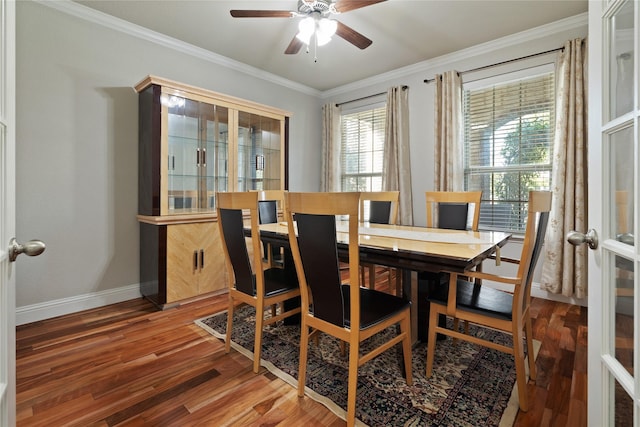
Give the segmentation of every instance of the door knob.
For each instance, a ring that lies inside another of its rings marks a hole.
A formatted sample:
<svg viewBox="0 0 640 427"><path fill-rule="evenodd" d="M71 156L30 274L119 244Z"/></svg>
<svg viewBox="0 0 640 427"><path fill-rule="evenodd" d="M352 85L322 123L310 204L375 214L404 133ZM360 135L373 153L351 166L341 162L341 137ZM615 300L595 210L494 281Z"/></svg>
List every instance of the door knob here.
<svg viewBox="0 0 640 427"><path fill-rule="evenodd" d="M12 238L9 244L9 261L14 262L18 255L23 253L29 256L36 256L42 253L45 249L45 243L39 240L32 240L24 244L19 244L15 238Z"/></svg>
<svg viewBox="0 0 640 427"><path fill-rule="evenodd" d="M568 242L575 246L587 243L590 249L597 249L598 245L598 237L596 232L594 229L590 229L586 234L575 231L571 231L567 233L566 237Z"/></svg>

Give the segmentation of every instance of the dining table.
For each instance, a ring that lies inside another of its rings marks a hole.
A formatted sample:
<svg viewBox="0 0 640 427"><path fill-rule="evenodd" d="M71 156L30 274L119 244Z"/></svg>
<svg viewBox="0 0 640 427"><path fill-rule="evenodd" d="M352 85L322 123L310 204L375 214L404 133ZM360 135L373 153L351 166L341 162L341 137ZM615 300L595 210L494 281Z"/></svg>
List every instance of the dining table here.
<svg viewBox="0 0 640 427"><path fill-rule="evenodd" d="M500 250L511 237L510 233L495 231L477 231L442 229L411 226L365 223L359 226L359 254L361 262L396 268L401 271L403 297L411 300L412 342L418 341L418 329L426 331L428 327L427 320L418 319L419 309L427 304L424 294L420 292L416 273L421 271L436 272L453 272L462 273L478 268L484 260L493 255L496 263L500 263ZM280 222L259 225L262 242L289 247L287 222ZM348 253L347 221L336 220L336 226L339 258L346 260ZM292 259L285 259L285 268L295 268Z"/></svg>

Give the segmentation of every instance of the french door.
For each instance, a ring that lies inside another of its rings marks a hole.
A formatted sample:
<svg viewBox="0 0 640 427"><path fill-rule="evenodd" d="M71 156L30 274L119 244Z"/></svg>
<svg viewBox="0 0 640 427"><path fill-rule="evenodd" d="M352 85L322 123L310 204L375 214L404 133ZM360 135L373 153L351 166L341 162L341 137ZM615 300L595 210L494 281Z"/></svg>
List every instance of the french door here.
<svg viewBox="0 0 640 427"><path fill-rule="evenodd" d="M588 417L590 426L629 426L640 427L640 376L636 374L640 359L640 278L635 272L640 270L640 256L639 227L640 221L639 130L639 35L640 3L636 0L589 1L589 223L599 234L599 247L590 253L589 269L588 354Z"/></svg>

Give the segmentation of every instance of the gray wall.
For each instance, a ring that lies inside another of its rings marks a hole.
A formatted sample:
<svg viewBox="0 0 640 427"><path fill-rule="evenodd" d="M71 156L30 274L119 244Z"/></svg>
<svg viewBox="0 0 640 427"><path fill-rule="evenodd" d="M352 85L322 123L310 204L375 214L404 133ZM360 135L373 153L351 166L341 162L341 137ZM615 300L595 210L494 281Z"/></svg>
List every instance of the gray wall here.
<svg viewBox="0 0 640 427"><path fill-rule="evenodd" d="M411 156L415 224L425 225L424 191L433 189L433 85L423 83L424 78L433 78L434 73L454 69L461 71L562 46L566 39L587 36L586 17L577 17L564 23L477 47L322 93L281 84L258 73L244 73L209 60L105 27L30 1L19 1L17 5L17 234L20 241L36 238L46 241L47 249L38 259L19 258L16 279L17 307L34 306L135 285L138 281L137 166L137 96L132 87L147 75L152 74L280 108L293 112L290 129L290 190L315 191L319 189L320 165L320 106L327 102L342 102L385 91L391 85L410 86ZM463 76L465 80L481 77L483 72Z"/></svg>
<svg viewBox="0 0 640 427"><path fill-rule="evenodd" d="M47 244L47 250L37 259L22 258L18 261L16 277L18 307L84 295L139 283L137 201L137 95L132 88L147 75L152 74L283 109L292 112L290 131L291 188L295 190L318 190L320 164L304 158L318 159L320 152L319 101L316 95L290 89L151 42L127 35L30 1L19 1L17 5L17 189L17 235L22 242L37 237Z"/></svg>

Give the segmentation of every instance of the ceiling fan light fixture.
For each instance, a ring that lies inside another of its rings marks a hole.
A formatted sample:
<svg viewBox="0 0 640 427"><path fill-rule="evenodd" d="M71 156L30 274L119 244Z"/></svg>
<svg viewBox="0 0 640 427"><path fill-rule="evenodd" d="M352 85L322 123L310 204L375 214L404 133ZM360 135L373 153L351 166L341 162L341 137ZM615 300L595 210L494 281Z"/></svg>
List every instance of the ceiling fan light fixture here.
<svg viewBox="0 0 640 427"><path fill-rule="evenodd" d="M314 33L316 28L316 24L314 18L309 16L300 21L298 27L299 31L296 37L304 43L308 45L310 42L310 40Z"/></svg>
<svg viewBox="0 0 640 427"><path fill-rule="evenodd" d="M337 21L332 20L327 18L321 18L318 22L316 33L316 37L318 46L322 46L328 43L337 30Z"/></svg>
<svg viewBox="0 0 640 427"><path fill-rule="evenodd" d="M337 30L337 21L331 19L325 18L321 18L318 23L318 32L329 38L335 34Z"/></svg>
<svg viewBox="0 0 640 427"><path fill-rule="evenodd" d="M317 32L316 33L317 45L319 46L323 46L330 42L331 41L331 37L326 35L319 31Z"/></svg>

